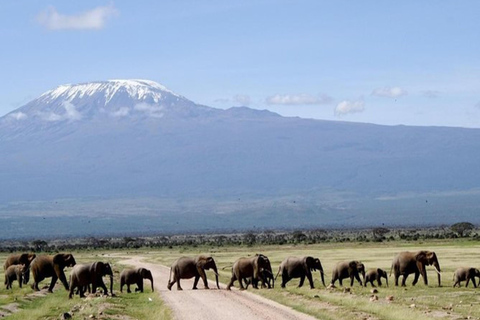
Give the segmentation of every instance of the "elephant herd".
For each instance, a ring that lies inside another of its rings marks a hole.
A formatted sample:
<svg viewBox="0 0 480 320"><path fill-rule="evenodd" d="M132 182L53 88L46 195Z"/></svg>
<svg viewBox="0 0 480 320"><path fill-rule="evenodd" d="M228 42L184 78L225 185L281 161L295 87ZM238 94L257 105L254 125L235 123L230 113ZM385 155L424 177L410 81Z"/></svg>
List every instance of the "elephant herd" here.
<svg viewBox="0 0 480 320"><path fill-rule="evenodd" d="M319 259L310 256L302 257L289 257L283 260L279 266L276 276L274 276L269 258L262 254L257 254L252 257L237 259L231 268L232 275L226 289L230 290L236 280L241 290L247 289L250 284L256 289L261 282L261 286L270 288L274 286L274 282L280 274L282 278L281 288L285 288L287 282L294 278L300 278L298 287L302 287L306 278L309 282L310 288L314 289L313 272L318 270L322 283L325 287L324 270ZM413 286L417 283L421 274L425 285L428 285L426 266L432 266L438 275L438 285L441 286L440 266L435 251L419 251L417 252L400 252L393 259L390 271L390 275L394 274L395 286L399 286L399 280L402 276L401 286L405 286L406 280L410 274L414 274ZM205 270L212 269L216 276L217 289L219 288L217 267L212 257L199 256L195 258L182 257L173 263L170 270L170 278L167 286L169 291L176 282L177 289L182 290L179 279L195 278L193 289L197 289L198 280L202 278L205 288L209 289L206 277ZM350 286L353 286L355 278L361 286L365 286L369 283L375 288L375 281L380 287L384 278L388 287L388 272L379 268L365 269L365 265L359 261L354 260L349 261L338 262L333 269L330 286L334 286L337 280L342 287L344 279L350 279ZM460 286L461 281L466 281L466 286L472 281L474 288L478 287L474 277L480 278L480 271L476 268L468 268L462 267L454 271L453 286Z"/></svg>
<svg viewBox="0 0 480 320"><path fill-rule="evenodd" d="M98 261L86 264L77 264L72 254L65 254L61 253L51 256L46 255L36 256L33 252L9 256L4 264L6 289L11 289L13 281L17 280L20 287L29 282L30 271L33 278L32 289L39 291L38 283L47 278L52 278L48 289L51 293L58 279L69 293L71 299L75 293L84 298L86 290L95 293L98 287L102 289L104 294L108 296L108 290L102 278L107 275L110 279L110 294L113 294L113 274L110 264ZM282 278L281 287L284 288L291 279L300 278L298 287L302 287L306 278L309 283L310 288L314 288L313 272L319 271L321 282L325 287L324 270L319 259L310 256L302 257L288 257L282 261L275 276L269 258L262 254L256 254L255 256L238 258L231 267L231 278L226 288L229 291L236 281L242 291L250 285L256 289L260 283L262 288L273 288L275 281L280 274ZM412 285L416 284L421 274L425 285L428 285L426 266L433 266L438 275L438 285L441 285L440 267L435 251L419 251L417 252L400 252L394 258L391 266L390 275L394 274L395 286L399 286L399 279L402 275L401 286L405 286L405 281L410 274L414 274L414 279ZM201 277L205 289L209 288L205 270L212 270L216 278L216 287L220 289L218 279L219 275L215 260L210 256L201 255L193 258L183 257L176 260L171 266L167 287L170 291L175 282L178 290L182 290L179 280L194 278L193 289L197 289L198 283ZM344 279L350 279L350 286L353 286L355 278L361 286L365 286L369 283L375 287L374 281L381 287L383 278L388 286L388 273L380 268L365 269L365 265L361 261L351 260L337 263L333 269L330 286L334 286L337 280L342 287ZM148 279L151 283L151 288L154 292L152 273L148 269L142 268L123 270L120 274L120 291L123 292L123 287L127 285L127 293L131 292L130 285L137 284L135 291L143 292L143 280ZM471 282L477 287L475 277L480 278L480 271L476 268L459 268L454 272L453 287L460 286L462 281L466 281L466 286ZM64 271L65 267L72 267L68 283Z"/></svg>
<svg viewBox="0 0 480 320"><path fill-rule="evenodd" d="M24 253L22 254L9 256L5 262L4 266L5 274L5 284L7 289L11 289L13 281L17 280L19 283L19 288L28 283L30 272L31 272L33 279L32 289L39 291L38 283L47 278L51 278L51 282L47 291L52 292L58 278L69 293L69 299L76 293L84 298L86 290L95 293L98 287L102 289L104 294L108 296L108 290L103 280L104 275L110 277L110 294L113 294L113 272L109 263L105 263L100 261L84 264L77 264L72 254L68 254L60 253L52 256L48 255L43 255L37 256L33 253ZM154 292L153 277L150 271L144 268L138 268L136 269L126 269L121 272L120 277L120 291L122 292L125 284L127 287L127 292L130 293L130 285L135 284L137 285L136 291L143 291L143 279L147 279L151 281L151 287ZM64 271L65 267L72 267L70 275L70 282L67 281Z"/></svg>

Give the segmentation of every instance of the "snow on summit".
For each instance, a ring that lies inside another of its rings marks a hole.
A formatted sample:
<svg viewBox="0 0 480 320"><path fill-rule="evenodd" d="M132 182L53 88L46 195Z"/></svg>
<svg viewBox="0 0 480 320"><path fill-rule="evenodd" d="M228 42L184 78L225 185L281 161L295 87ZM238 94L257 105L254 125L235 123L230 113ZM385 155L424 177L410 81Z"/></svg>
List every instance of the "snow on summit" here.
<svg viewBox="0 0 480 320"><path fill-rule="evenodd" d="M150 80L130 79L125 80L117 79L113 80L61 85L44 93L39 97L2 118L2 122L16 123L28 120L36 120L49 122L68 121L78 121L83 119L102 118L118 119L127 117L162 118L166 116L198 116L212 111L211 108L198 105L182 96L177 94L160 84Z"/></svg>
<svg viewBox="0 0 480 320"><path fill-rule="evenodd" d="M153 81L145 80L108 80L110 81L93 82L70 85L62 85L41 95L52 100L61 97L70 101L76 98L81 98L85 96L93 96L101 92L103 92L105 96L105 104L107 104L117 92L124 90L133 98L140 100L144 100L148 97L151 97L154 102L158 103L162 98L162 94L168 93L169 94L177 97L181 97L165 87Z"/></svg>

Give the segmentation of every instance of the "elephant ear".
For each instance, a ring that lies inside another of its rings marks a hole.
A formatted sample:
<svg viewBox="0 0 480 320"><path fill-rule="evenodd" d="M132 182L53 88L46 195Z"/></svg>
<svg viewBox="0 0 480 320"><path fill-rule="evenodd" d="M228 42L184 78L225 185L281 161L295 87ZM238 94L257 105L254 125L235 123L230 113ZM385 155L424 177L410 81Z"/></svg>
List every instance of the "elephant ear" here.
<svg viewBox="0 0 480 320"><path fill-rule="evenodd" d="M377 273L379 276L383 276L387 273L386 272L379 268L377 268Z"/></svg>
<svg viewBox="0 0 480 320"><path fill-rule="evenodd" d="M67 255L65 254L58 254L54 256L52 260L54 265L56 265L64 267L66 263L67 257Z"/></svg>
<svg viewBox="0 0 480 320"><path fill-rule="evenodd" d="M211 257L202 257L202 258L198 260L197 265L197 267L200 267L201 269L205 269L205 265L210 261L214 259Z"/></svg>
<svg viewBox="0 0 480 320"><path fill-rule="evenodd" d="M315 259L313 257L309 256L308 256L304 258L304 261L308 269L313 270L311 269L316 270L315 267Z"/></svg>
<svg viewBox="0 0 480 320"><path fill-rule="evenodd" d="M357 269L357 261L353 261L349 262L349 268L353 269Z"/></svg>

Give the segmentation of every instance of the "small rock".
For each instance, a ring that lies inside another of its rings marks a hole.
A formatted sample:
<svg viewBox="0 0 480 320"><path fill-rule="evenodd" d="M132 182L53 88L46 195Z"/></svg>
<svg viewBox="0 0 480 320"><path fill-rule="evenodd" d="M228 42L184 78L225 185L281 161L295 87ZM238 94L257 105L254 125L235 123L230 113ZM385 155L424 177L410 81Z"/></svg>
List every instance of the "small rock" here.
<svg viewBox="0 0 480 320"><path fill-rule="evenodd" d="M61 313L60 319L64 320L67 319L71 319L72 317L70 313L66 312L62 314Z"/></svg>
<svg viewBox="0 0 480 320"><path fill-rule="evenodd" d="M385 299L388 301L393 301L394 300L394 296L390 295L391 296L387 296Z"/></svg>
<svg viewBox="0 0 480 320"><path fill-rule="evenodd" d="M350 293L351 289L350 291L350 288L344 288L343 293Z"/></svg>
<svg viewBox="0 0 480 320"><path fill-rule="evenodd" d="M370 297L370 301L373 302L378 300L378 296L377 295L373 295Z"/></svg>
<svg viewBox="0 0 480 320"><path fill-rule="evenodd" d="M371 293L374 294L378 293L378 290L374 288L374 289L371 290Z"/></svg>
<svg viewBox="0 0 480 320"><path fill-rule="evenodd" d="M327 286L327 289L332 289L337 288L332 284L331 284Z"/></svg>
<svg viewBox="0 0 480 320"><path fill-rule="evenodd" d="M320 298L320 296L318 295L314 295L313 298Z"/></svg>
<svg viewBox="0 0 480 320"><path fill-rule="evenodd" d="M92 314L90 314L89 317L91 319L95 319L95 316Z"/></svg>
<svg viewBox="0 0 480 320"><path fill-rule="evenodd" d="M410 308L415 308L416 306L416 304L412 304L411 303Z"/></svg>

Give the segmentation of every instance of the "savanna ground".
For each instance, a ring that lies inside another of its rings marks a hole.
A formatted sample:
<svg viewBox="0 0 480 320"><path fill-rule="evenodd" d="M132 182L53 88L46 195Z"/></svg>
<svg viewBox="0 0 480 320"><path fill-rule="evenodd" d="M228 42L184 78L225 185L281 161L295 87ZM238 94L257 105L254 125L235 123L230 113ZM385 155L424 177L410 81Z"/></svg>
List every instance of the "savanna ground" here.
<svg viewBox="0 0 480 320"><path fill-rule="evenodd" d="M122 256L143 256L147 262L168 266L180 256L191 256L199 254L211 254L216 260L223 289L230 278L230 267L238 257L262 253L268 256L276 273L279 264L285 257L309 255L320 258L326 274L325 283L329 284L333 267L338 261L349 260L361 260L367 268L379 267L389 272L393 256L400 251L434 250L437 254L442 271L442 287L438 287L436 274L432 267L428 267L429 285L425 286L421 278L415 287L410 286L414 275L409 276L406 288L395 287L393 276L389 278L389 287L376 288L378 300L372 300L372 287L360 287L356 281L349 293L337 285L337 289L328 289L322 286L318 272L314 276L316 289L310 290L307 280L303 288L297 288L298 279L292 279L284 290L279 287L282 279L278 278L274 289L247 290L321 319L480 319L480 289L468 288L452 288L452 278L454 270L460 266L480 266L480 242L476 240L454 239L407 242L402 241L351 243L334 243L303 245L222 246L190 246L159 249L141 249L106 251L73 251L78 263L96 261L108 261L114 265L115 289L116 297L90 297L82 300L77 296L70 301L64 287L57 287L54 293L43 296L32 296L33 291L28 285L19 290L17 281L13 286L13 290L6 290L0 285L0 313L6 307L20 309L10 315L9 319L57 319L65 312L73 313L73 319L95 318L100 319L171 319L173 315L157 294L152 294L146 281L144 293L127 294L119 292L119 273L125 266L118 264ZM214 279L213 272L206 272L209 279ZM0 258L3 262L8 254L2 253ZM349 281L344 281L344 286L349 287ZM387 296L394 296L392 301L387 300ZM47 285L49 281L43 281L41 285ZM3 269L0 275L3 280ZM192 289L184 286L184 290Z"/></svg>

